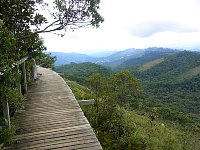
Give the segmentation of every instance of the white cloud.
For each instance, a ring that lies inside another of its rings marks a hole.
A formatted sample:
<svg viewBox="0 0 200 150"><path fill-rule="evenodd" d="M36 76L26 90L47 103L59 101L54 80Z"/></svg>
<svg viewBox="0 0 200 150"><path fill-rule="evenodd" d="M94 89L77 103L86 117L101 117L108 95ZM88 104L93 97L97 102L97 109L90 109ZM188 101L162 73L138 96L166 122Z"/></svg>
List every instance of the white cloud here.
<svg viewBox="0 0 200 150"><path fill-rule="evenodd" d="M64 52L76 51L80 52L87 51L113 50L117 50L135 47L140 48L151 46L163 46L172 47L177 46L183 48L187 44L191 44L200 42L200 5L199 0L122 0L101 0L101 6L100 13L105 17L105 22L101 25L99 29L86 28L71 32L66 33L66 36L62 38L52 34L41 34L49 51L66 51Z"/></svg>
<svg viewBox="0 0 200 150"><path fill-rule="evenodd" d="M199 29L194 27L186 26L179 24L175 22L166 21L162 22L161 21L159 22L144 22L136 25L132 27L133 28L129 31L135 36L142 37L149 37L153 35L158 33L163 32L171 31L180 33L189 32L198 32L200 31L200 27Z"/></svg>

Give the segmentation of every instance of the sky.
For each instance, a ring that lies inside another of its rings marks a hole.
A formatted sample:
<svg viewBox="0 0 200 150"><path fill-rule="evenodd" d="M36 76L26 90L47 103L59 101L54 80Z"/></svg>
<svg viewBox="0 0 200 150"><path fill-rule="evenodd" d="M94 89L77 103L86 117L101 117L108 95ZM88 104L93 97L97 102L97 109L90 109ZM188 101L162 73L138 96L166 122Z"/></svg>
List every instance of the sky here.
<svg viewBox="0 0 200 150"><path fill-rule="evenodd" d="M122 50L130 48L164 47L183 49L200 49L200 0L122 0L101 0L99 13L103 16L105 20L98 29L90 27L78 29L73 32L68 30L63 37L50 33L40 34L44 41L46 47L48 52L70 52L93 53L101 51L107 51Z"/></svg>

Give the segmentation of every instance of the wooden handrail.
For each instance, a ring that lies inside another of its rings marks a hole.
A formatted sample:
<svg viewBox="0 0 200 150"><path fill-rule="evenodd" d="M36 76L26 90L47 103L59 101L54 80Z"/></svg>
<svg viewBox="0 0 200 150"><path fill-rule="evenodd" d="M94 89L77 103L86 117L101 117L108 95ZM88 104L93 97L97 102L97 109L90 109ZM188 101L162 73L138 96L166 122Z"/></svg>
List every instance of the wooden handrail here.
<svg viewBox="0 0 200 150"><path fill-rule="evenodd" d="M16 62L19 66L20 65L28 59L28 56L25 57L21 59Z"/></svg>
<svg viewBox="0 0 200 150"><path fill-rule="evenodd" d="M18 71L19 73L19 66L22 65L23 81L24 89L24 93L27 93L27 86L26 71L26 67L25 63L27 59L28 60L29 57L27 56L21 59L16 62ZM6 123L9 128L11 127L10 122L9 107L8 101L7 99L2 101L3 112L5 120ZM21 94L21 83L19 83L19 91Z"/></svg>

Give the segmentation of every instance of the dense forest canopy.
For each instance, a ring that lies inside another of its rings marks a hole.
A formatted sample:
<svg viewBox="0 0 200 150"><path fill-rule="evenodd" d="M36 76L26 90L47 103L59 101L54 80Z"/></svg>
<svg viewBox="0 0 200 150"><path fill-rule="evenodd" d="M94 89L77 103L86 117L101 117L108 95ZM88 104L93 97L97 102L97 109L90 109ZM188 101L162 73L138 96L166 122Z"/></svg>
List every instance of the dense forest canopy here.
<svg viewBox="0 0 200 150"><path fill-rule="evenodd" d="M92 63L79 63L81 64L73 63L72 63L64 65L55 67L55 71L62 73L66 76L69 80L76 81L79 83L84 84L85 80L90 76L93 74L98 73L105 77L110 75L112 72L111 70L100 65Z"/></svg>
<svg viewBox="0 0 200 150"><path fill-rule="evenodd" d="M135 70L134 72L137 77L141 79L146 92L154 98L161 102L169 105L179 111L187 114L191 117L193 117L197 119L196 123L199 124L200 120L199 112L200 108L200 100L199 102L200 94L199 96L200 83L199 79L200 71L199 67L200 65L200 54L194 52L184 51L173 55L169 56L159 63L146 70Z"/></svg>
<svg viewBox="0 0 200 150"><path fill-rule="evenodd" d="M141 78L142 83L132 73L128 71L112 72L108 75L101 74L103 66L90 63L80 63L82 64L70 63L72 64L56 67L57 71L62 72L66 81L71 80L78 82L67 82L78 100L87 99L94 99L94 105L86 106L81 106L84 112L95 132L104 149L125 149L130 150L134 149L139 150L151 149L160 150L162 149L179 150L185 149L190 150L196 150L200 147L199 142L199 136L200 138L198 121L193 118L189 117L188 113L180 113L180 110L151 97L152 95L146 88L148 85L151 89L160 87L152 87ZM152 66L152 68L168 59L176 57L174 56L170 56ZM80 82L79 77L83 74L85 75ZM181 103L178 99L176 105L180 106ZM183 52L183 54L178 54L175 56L181 56L188 52ZM84 73L85 69L89 74ZM146 72L143 70L137 70L140 71Z"/></svg>

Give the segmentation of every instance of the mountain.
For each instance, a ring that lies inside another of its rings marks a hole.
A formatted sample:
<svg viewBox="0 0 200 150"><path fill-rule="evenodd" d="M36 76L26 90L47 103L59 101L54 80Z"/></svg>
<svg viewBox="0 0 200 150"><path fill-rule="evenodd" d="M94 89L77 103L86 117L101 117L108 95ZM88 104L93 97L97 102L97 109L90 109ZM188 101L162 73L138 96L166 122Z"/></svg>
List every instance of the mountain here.
<svg viewBox="0 0 200 150"><path fill-rule="evenodd" d="M72 62L77 63L88 62L92 62L106 66L113 67L111 66L116 66L129 59L132 58L138 57L142 55L144 50L140 49L126 49L128 50L118 51L120 52L114 51L105 51L97 53L89 54L71 53L55 52L51 52L52 57L53 56L56 56L57 60L56 59L55 65L57 66L65 64L68 64Z"/></svg>
<svg viewBox="0 0 200 150"><path fill-rule="evenodd" d="M167 48L149 48L145 49L142 54L137 56L139 57L135 57L127 60L122 63L116 67L116 70L119 70L128 69L128 70L145 63L148 62L158 59L163 58L176 53L180 51L176 50L175 50Z"/></svg>
<svg viewBox="0 0 200 150"><path fill-rule="evenodd" d="M87 53L88 56L99 58L104 58L114 54L118 52L119 51L101 51L99 52L91 53Z"/></svg>
<svg viewBox="0 0 200 150"><path fill-rule="evenodd" d="M57 57L55 64L57 66L65 64L68 64L72 62L77 63L90 62L100 64L107 67L118 70L125 69L129 69L155 59L164 57L175 53L179 51L177 50L166 48L162 48L152 47L154 48L140 49L133 49L135 48L128 49L121 51L111 51L106 52L104 51L97 53L93 53L91 57L89 54L73 53L53 52L51 52L51 55ZM107 57L102 57L100 56L105 56ZM108 56L105 55L110 55Z"/></svg>
<svg viewBox="0 0 200 150"><path fill-rule="evenodd" d="M178 53L161 59L161 60L157 59L157 63L152 63L153 61L147 63L142 65L135 70L134 69L134 74L140 79L145 90L150 95L155 99L165 104L167 104L175 108L181 112L190 114L190 116L200 119L200 61L200 54L196 52L183 51Z"/></svg>
<svg viewBox="0 0 200 150"><path fill-rule="evenodd" d="M70 80L76 81L82 84L84 83L85 79L86 79L90 76L95 73L99 73L105 77L110 75L112 72L111 70L100 65L88 62L84 62L86 63L82 63L76 64L78 63L72 63L60 66L55 67L55 71L64 73L65 76Z"/></svg>
<svg viewBox="0 0 200 150"><path fill-rule="evenodd" d="M75 53L74 52L72 53L55 52L51 52L52 57L53 56L56 56L57 59L55 63L55 66L63 65L64 64L68 64L72 62L78 63L87 62L92 62L97 60L97 58L92 57L85 54Z"/></svg>
<svg viewBox="0 0 200 150"><path fill-rule="evenodd" d="M122 63L127 60L133 58L137 58L143 55L143 54L145 50L143 49L137 49L131 48L133 49L128 49L121 51L120 51L109 56L98 60L96 63L106 66L113 68L115 68Z"/></svg>

